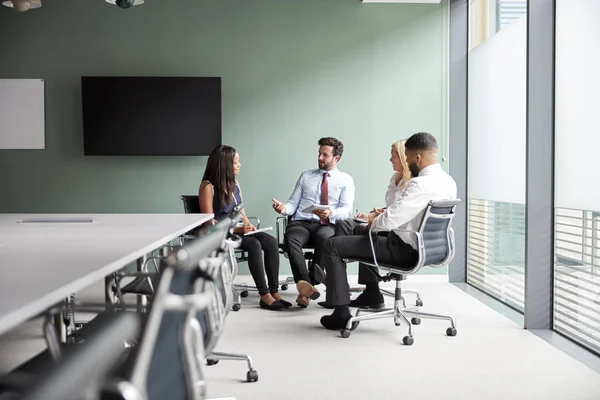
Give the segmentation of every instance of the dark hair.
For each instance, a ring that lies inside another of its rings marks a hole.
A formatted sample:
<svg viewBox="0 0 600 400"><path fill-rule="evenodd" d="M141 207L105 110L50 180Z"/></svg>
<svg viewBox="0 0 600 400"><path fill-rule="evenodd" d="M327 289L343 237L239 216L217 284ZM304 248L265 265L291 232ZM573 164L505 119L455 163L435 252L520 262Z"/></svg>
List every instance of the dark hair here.
<svg viewBox="0 0 600 400"><path fill-rule="evenodd" d="M329 146L333 147L333 155L336 156L342 156L344 148L343 143L337 139L332 137L324 137L319 140L318 143L319 146Z"/></svg>
<svg viewBox="0 0 600 400"><path fill-rule="evenodd" d="M424 132L420 132L412 135L405 143L405 149L410 150L437 150L438 146L437 141L434 136L428 133Z"/></svg>
<svg viewBox="0 0 600 400"><path fill-rule="evenodd" d="M224 208L232 202L235 185L235 176L233 166L233 160L237 152L235 148L225 145L220 145L211 151L207 163L203 178L203 181L209 181L214 187L215 192L219 197L221 207Z"/></svg>

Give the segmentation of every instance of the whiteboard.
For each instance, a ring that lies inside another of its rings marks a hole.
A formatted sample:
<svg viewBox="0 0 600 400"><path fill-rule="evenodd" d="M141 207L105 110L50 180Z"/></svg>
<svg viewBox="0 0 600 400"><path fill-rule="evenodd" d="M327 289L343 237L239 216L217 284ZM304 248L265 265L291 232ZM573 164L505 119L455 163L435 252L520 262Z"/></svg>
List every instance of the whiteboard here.
<svg viewBox="0 0 600 400"><path fill-rule="evenodd" d="M0 79L0 149L45 149L45 121L44 98L44 79Z"/></svg>

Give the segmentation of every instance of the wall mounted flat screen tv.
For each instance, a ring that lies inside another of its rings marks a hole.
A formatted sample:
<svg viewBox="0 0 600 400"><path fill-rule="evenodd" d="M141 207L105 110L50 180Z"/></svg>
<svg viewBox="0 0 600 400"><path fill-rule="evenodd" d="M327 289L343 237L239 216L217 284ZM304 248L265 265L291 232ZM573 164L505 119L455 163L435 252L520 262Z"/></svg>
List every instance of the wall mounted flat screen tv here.
<svg viewBox="0 0 600 400"><path fill-rule="evenodd" d="M84 155L102 155L135 156L165 155L195 156L208 155L213 148L221 144L222 137L221 106L221 78L217 77L101 77L83 76L81 80L83 121Z"/></svg>

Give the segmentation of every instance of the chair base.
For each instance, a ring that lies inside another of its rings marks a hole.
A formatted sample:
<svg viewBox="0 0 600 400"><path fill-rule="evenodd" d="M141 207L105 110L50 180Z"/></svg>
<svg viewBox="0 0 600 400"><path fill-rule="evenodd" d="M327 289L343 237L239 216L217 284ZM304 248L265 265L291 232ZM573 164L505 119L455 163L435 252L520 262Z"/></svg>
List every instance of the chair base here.
<svg viewBox="0 0 600 400"><path fill-rule="evenodd" d="M346 338L350 337L352 324L356 322L360 323L362 321L387 318L393 318L395 325L399 326L405 323L408 328L408 334L402 338L405 345L412 345L414 341L413 325L419 325L421 322L421 318L428 319L433 319L446 320L450 322L450 326L446 331L446 335L455 337L457 333L455 321L451 316L447 315L423 312L415 308L409 308L405 306L403 296L402 298L403 291L401 287L401 282L406 277L402 277L396 280L396 288L394 296L394 308L372 309L358 309L356 315L348 320L346 327L340 331L342 337ZM409 293L413 293L416 291L411 291ZM364 315L359 314L364 313Z"/></svg>
<svg viewBox="0 0 600 400"><path fill-rule="evenodd" d="M254 382L258 381L258 372L254 368L252 360L250 356L245 354L232 353L220 352L212 352L207 358L207 365L213 365L217 364L221 360L229 360L246 361L248 366L248 372L247 370L246 380L249 382Z"/></svg>
<svg viewBox="0 0 600 400"><path fill-rule="evenodd" d="M412 289L403 289L402 291L403 295L410 294L415 294L417 298L415 304L418 308L424 305L420 291ZM384 289L381 289L382 294L387 295L385 296L395 297L395 293L392 291ZM403 301L403 305L406 306L404 296L402 297Z"/></svg>

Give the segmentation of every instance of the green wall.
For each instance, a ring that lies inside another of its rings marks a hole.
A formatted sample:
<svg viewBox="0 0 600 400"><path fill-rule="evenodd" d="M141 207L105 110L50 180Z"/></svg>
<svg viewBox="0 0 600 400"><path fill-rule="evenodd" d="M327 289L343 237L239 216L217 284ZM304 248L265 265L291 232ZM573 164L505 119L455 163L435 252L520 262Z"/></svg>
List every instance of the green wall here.
<svg viewBox="0 0 600 400"><path fill-rule="evenodd" d="M82 125L80 91L80 75L162 76L221 76L223 85L223 142L239 149L242 165L240 178L248 214L260 216L264 226L273 225L276 216L269 206L272 196L286 201L300 172L316 166L317 140L323 136L335 136L343 141L346 149L338 167L354 176L357 188L356 207L362 210L381 205L391 168L388 158L391 143L422 129L436 134L446 152L447 5L363 4L356 0L147 0L145 5L124 11L101 0L46 0L42 8L21 14L0 6L0 78L45 78L46 99L46 150L0 150L0 212L181 213L180 193L195 194L205 166L206 157L84 157L82 153ZM283 262L282 273L290 268Z"/></svg>

